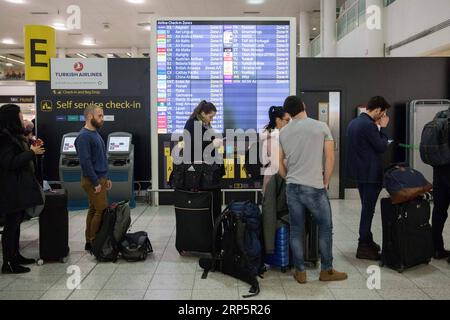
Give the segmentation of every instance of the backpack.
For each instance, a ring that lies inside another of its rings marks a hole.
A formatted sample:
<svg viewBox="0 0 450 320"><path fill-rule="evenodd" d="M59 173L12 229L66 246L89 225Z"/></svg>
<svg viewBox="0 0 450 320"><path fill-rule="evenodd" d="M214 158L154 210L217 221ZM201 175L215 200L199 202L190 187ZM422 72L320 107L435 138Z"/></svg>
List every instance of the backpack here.
<svg viewBox="0 0 450 320"><path fill-rule="evenodd" d="M98 261L103 262L116 262L119 252L119 244L126 233L131 223L130 210L128 202L121 202L119 203L114 203L106 209L102 219L102 223L93 243L92 244L92 252Z"/></svg>
<svg viewBox="0 0 450 320"><path fill-rule="evenodd" d="M420 155L423 162L434 167L450 164L450 156L449 133L450 110L442 111L436 114L434 120L426 124L422 132L420 147Z"/></svg>
<svg viewBox="0 0 450 320"><path fill-rule="evenodd" d="M409 167L405 164L394 164L386 171L384 179L385 188L391 196L392 203L395 204L405 203L415 199L431 191L433 185L426 180L422 173Z"/></svg>
<svg viewBox="0 0 450 320"><path fill-rule="evenodd" d="M199 262L200 266L205 270L203 274L202 278L206 278L209 271L219 271L243 281L251 285L248 295L242 296L245 298L256 296L260 291L259 284L257 279L265 270L262 256L261 225L262 216L258 205L248 202L232 202L216 220L214 228L214 232L213 239L217 241L221 248L218 250L216 241L213 241L213 247L212 258L202 258Z"/></svg>
<svg viewBox="0 0 450 320"><path fill-rule="evenodd" d="M169 183L172 188L180 190L193 191L204 190L219 189L221 184L221 178L225 173L224 166L219 164L213 164L200 163L196 164L184 164L174 165L169 179Z"/></svg>
<svg viewBox="0 0 450 320"><path fill-rule="evenodd" d="M148 237L147 233L143 231L132 233L127 233L124 237L120 244L120 251L122 258L127 261L132 262L146 260L147 255L153 251L152 246Z"/></svg>

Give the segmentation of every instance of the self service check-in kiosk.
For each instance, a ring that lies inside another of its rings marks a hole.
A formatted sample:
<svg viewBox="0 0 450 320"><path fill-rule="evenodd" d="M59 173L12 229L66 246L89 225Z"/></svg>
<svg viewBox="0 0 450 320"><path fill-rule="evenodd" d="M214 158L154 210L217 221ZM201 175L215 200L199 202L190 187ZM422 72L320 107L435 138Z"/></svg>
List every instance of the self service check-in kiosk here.
<svg viewBox="0 0 450 320"><path fill-rule="evenodd" d="M59 175L62 187L68 192L68 204L69 210L80 210L88 208L88 201L87 196L81 186L81 168L79 158L78 158L75 146L75 141L78 135L78 132L72 132L64 135L61 142L59 169Z"/></svg>
<svg viewBox="0 0 450 320"><path fill-rule="evenodd" d="M133 189L134 179L134 146L132 143L132 136L130 133L122 132L117 132L109 134L107 143L108 169L108 176L112 183L112 188L108 193L110 203L128 200L131 207L135 207L134 188Z"/></svg>

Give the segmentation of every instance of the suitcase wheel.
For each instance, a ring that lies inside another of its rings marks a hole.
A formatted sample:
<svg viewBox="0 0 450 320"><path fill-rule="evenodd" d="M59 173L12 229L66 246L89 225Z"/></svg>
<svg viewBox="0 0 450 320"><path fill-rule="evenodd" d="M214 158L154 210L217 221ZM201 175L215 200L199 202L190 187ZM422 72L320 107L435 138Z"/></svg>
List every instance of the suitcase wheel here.
<svg viewBox="0 0 450 320"><path fill-rule="evenodd" d="M177 251L179 252L180 256L189 256L188 252L181 250Z"/></svg>
<svg viewBox="0 0 450 320"><path fill-rule="evenodd" d="M282 273L286 273L287 271L287 267L282 267L281 270Z"/></svg>
<svg viewBox="0 0 450 320"><path fill-rule="evenodd" d="M404 269L405 270L404 266L399 266L401 267L397 270L398 272L399 273L403 273Z"/></svg>
<svg viewBox="0 0 450 320"><path fill-rule="evenodd" d="M42 266L44 264L44 260L42 259L38 259L36 262L36 263L38 266Z"/></svg>
<svg viewBox="0 0 450 320"><path fill-rule="evenodd" d="M59 260L61 264L62 263L64 264L67 263L68 259L67 257L66 257L64 257Z"/></svg>

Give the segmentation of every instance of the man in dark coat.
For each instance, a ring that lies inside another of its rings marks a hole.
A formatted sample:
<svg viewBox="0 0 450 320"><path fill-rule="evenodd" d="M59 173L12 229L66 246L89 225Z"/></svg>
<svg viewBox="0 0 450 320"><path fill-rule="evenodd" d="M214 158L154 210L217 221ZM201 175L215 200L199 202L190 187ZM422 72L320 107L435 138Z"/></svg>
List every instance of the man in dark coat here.
<svg viewBox="0 0 450 320"><path fill-rule="evenodd" d="M371 227L377 201L382 188L383 178L383 155L387 149L389 144L387 134L385 130L389 122L389 118L386 113L390 106L383 97L378 96L372 98L369 102L367 108L367 112L362 113L359 117L351 121L347 129L346 139L347 145L347 160L346 167L347 177L357 183L362 205L361 216L359 231L359 242L356 257L360 259L376 260L380 260L380 246L374 242Z"/></svg>

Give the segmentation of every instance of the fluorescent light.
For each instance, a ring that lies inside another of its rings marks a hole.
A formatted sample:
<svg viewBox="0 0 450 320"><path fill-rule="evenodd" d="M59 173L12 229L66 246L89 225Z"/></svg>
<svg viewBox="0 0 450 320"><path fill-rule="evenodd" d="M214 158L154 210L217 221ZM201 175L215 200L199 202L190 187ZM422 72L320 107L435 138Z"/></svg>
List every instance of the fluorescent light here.
<svg viewBox="0 0 450 320"><path fill-rule="evenodd" d="M22 64L26 64L24 62L11 58L4 56L0 55L0 58L5 59L9 61L15 62L24 65Z"/></svg>
<svg viewBox="0 0 450 320"><path fill-rule="evenodd" d="M80 53L76 53L76 55L82 58L87 58L87 56Z"/></svg>
<svg viewBox="0 0 450 320"><path fill-rule="evenodd" d="M145 0L128 0L126 1L132 4L141 4L145 3Z"/></svg>
<svg viewBox="0 0 450 320"><path fill-rule="evenodd" d="M6 63L4 64L8 67L12 67L14 65L11 63Z"/></svg>
<svg viewBox="0 0 450 320"><path fill-rule="evenodd" d="M129 57L133 56L130 54L132 53L127 52L126 55Z"/></svg>
<svg viewBox="0 0 450 320"><path fill-rule="evenodd" d="M82 45L89 46L94 46L95 44L95 40L90 38L85 38L82 43Z"/></svg>
<svg viewBox="0 0 450 320"><path fill-rule="evenodd" d="M16 43L15 42L13 39L9 38L4 38L2 41L3 45L4 44L12 45Z"/></svg>
<svg viewBox="0 0 450 320"><path fill-rule="evenodd" d="M66 31L67 29L65 24L63 23L53 23L52 27L57 30Z"/></svg>
<svg viewBox="0 0 450 320"><path fill-rule="evenodd" d="M263 4L265 1L266 0L247 0L247 3L253 5Z"/></svg>
<svg viewBox="0 0 450 320"><path fill-rule="evenodd" d="M114 58L114 54L110 53L108 53L107 56L109 58Z"/></svg>
<svg viewBox="0 0 450 320"><path fill-rule="evenodd" d="M317 28L315 27L312 28L313 31L317 31Z"/></svg>
<svg viewBox="0 0 450 320"><path fill-rule="evenodd" d="M25 0L6 0L4 1L9 2L15 4L24 4L25 2Z"/></svg>
<svg viewBox="0 0 450 320"><path fill-rule="evenodd" d="M145 27L145 30L150 31L151 31L151 25L149 25Z"/></svg>

